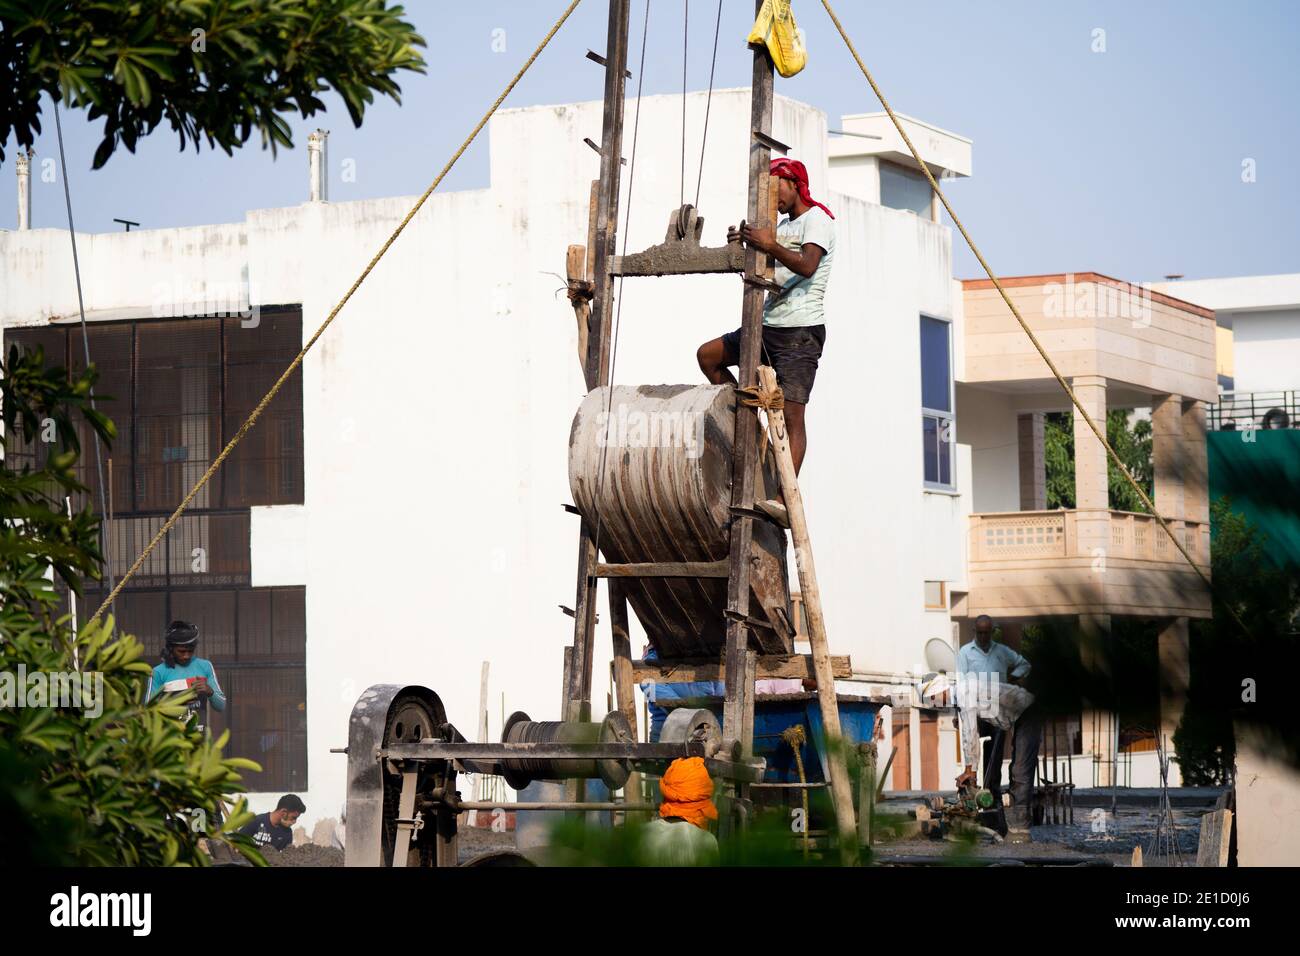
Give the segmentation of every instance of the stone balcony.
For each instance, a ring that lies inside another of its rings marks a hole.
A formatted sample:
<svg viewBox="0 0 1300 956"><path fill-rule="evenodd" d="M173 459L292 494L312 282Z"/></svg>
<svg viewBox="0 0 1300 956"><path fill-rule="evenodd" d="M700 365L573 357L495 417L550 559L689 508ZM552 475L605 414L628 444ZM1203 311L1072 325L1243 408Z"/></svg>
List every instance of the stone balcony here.
<svg viewBox="0 0 1300 956"><path fill-rule="evenodd" d="M1152 516L1118 511L1077 509L1063 510L971 514L969 532L969 590L961 610L967 617L986 613L996 618L1033 618L1057 615L1126 615L1144 617L1211 617L1210 596L1203 582ZM1209 575L1209 522L1178 519L1168 522L1198 566Z"/></svg>

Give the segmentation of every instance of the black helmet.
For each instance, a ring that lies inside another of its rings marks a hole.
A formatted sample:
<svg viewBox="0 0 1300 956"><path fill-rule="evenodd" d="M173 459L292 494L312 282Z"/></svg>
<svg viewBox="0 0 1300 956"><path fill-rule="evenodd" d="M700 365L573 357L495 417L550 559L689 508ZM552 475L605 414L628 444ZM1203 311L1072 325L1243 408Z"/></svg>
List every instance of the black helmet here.
<svg viewBox="0 0 1300 956"><path fill-rule="evenodd" d="M186 646L193 647L197 644L199 630L196 625L178 620L172 622L166 631L165 642L168 647Z"/></svg>

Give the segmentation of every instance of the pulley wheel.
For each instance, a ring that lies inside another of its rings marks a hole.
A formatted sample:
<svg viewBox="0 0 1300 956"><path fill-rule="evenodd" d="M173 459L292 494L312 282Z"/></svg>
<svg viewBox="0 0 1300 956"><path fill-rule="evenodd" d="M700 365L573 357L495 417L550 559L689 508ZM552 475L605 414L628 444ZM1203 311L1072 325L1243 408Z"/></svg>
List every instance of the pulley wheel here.
<svg viewBox="0 0 1300 956"><path fill-rule="evenodd" d="M665 743L676 743L699 742L703 743L705 756L712 756L721 750L723 741L721 727L715 715L709 709L684 707L672 710L666 719L660 734L660 742Z"/></svg>
<svg viewBox="0 0 1300 956"><path fill-rule="evenodd" d="M636 743L629 721L621 711L612 711L606 715L602 724L600 738L600 743ZM622 789L629 777L631 770L630 761L617 759L601 759L596 762L601 778L611 791Z"/></svg>

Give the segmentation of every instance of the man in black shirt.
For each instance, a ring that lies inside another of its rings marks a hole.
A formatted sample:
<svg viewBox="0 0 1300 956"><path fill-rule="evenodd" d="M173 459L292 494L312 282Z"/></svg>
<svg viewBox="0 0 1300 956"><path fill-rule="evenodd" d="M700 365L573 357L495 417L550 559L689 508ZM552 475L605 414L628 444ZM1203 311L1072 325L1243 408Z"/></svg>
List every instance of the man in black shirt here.
<svg viewBox="0 0 1300 956"><path fill-rule="evenodd" d="M290 845L293 838L292 828L296 823L300 814L305 812L306 806L297 795L289 794L280 798L275 810L257 816L248 824L239 830L240 833L251 837L260 850L269 846L279 851Z"/></svg>

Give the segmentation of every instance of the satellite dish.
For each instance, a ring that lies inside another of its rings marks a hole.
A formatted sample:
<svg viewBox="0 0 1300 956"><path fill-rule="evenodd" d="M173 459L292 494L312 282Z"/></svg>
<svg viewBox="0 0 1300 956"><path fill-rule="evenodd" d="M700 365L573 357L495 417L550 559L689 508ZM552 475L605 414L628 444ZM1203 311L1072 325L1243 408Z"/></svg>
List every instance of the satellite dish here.
<svg viewBox="0 0 1300 956"><path fill-rule="evenodd" d="M925 645L924 654L927 667L931 670L937 672L950 673L956 670L956 654L949 642L940 638L932 638Z"/></svg>

